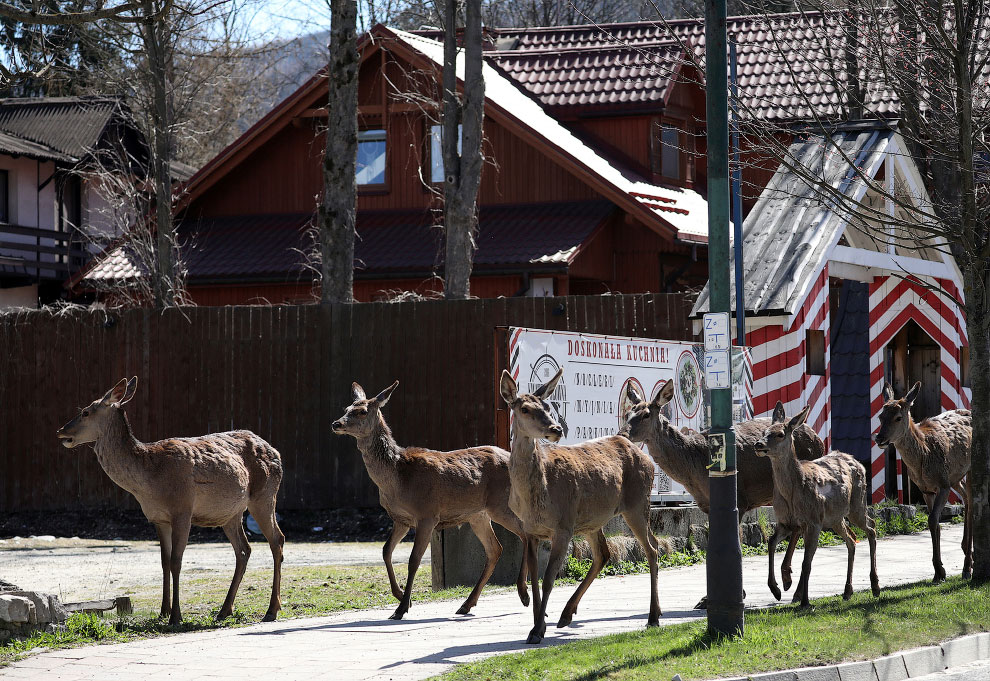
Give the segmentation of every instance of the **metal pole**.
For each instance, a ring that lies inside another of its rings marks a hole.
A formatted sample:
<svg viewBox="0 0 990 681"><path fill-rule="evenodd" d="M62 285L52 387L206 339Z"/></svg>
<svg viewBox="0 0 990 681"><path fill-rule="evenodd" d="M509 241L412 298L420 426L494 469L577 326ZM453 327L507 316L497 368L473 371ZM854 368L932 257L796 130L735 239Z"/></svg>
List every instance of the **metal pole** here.
<svg viewBox="0 0 990 681"><path fill-rule="evenodd" d="M725 471L710 469L709 544L707 558L708 629L710 635L741 636L744 630L742 588L742 558L738 532L735 448L731 422L732 397L730 389L712 389L712 418L711 433L725 433ZM729 312L729 247L728 90L726 42L726 0L706 0L706 102L708 174L709 275L710 312Z"/></svg>
<svg viewBox="0 0 990 681"><path fill-rule="evenodd" d="M737 330L735 343L740 346L746 345L745 322L745 307L743 283L743 252L741 186L742 179L741 174L739 132L739 118L737 106L732 103L737 101L737 47L734 39L729 39L730 89L731 94L732 128L731 139L732 160L731 183L733 232L733 252L735 267L736 319Z"/></svg>

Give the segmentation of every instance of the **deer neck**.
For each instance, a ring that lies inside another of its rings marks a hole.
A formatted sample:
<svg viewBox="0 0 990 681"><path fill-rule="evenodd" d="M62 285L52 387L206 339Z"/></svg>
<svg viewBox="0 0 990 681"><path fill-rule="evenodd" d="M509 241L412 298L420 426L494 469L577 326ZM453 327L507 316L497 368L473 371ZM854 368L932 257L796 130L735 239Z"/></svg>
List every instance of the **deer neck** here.
<svg viewBox="0 0 990 681"><path fill-rule="evenodd" d="M357 437L357 444L369 474L372 479L379 488L393 481L396 474L396 466L401 457L402 448L395 442L389 427L380 413L377 424L371 434L366 437Z"/></svg>
<svg viewBox="0 0 990 681"><path fill-rule="evenodd" d="M126 415L123 409L116 409L109 418L106 426L98 439L92 444L100 465L111 479L118 485L137 497L154 482L148 470L145 445L135 438Z"/></svg>
<svg viewBox="0 0 990 681"><path fill-rule="evenodd" d="M920 470L922 462L926 455L927 449L925 443L925 437L921 430L913 420L909 418L907 433L893 443L906 465L915 471Z"/></svg>
<svg viewBox="0 0 990 681"><path fill-rule="evenodd" d="M801 486L803 479L801 466L796 456L792 441L789 452L784 456L777 456L771 457L771 462L774 478L774 485L776 490L787 496L786 491Z"/></svg>
<svg viewBox="0 0 990 681"><path fill-rule="evenodd" d="M708 466L710 459L707 443L701 435L693 432L687 436L665 419L661 422L659 418L654 426L652 436L647 442L650 455L671 478L684 485L703 489L704 497L708 496Z"/></svg>
<svg viewBox="0 0 990 681"><path fill-rule="evenodd" d="M511 444L509 470L512 494L518 496L523 502L523 508L544 508L547 504L546 456L541 443L535 438L514 432Z"/></svg>

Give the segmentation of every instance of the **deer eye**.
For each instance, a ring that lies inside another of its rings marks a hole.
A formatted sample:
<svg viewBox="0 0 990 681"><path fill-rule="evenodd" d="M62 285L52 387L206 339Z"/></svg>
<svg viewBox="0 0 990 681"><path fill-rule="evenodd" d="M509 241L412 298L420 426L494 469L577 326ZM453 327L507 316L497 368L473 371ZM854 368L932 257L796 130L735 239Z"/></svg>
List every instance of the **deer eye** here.
<svg viewBox="0 0 990 681"><path fill-rule="evenodd" d="M902 418L901 416L897 416L895 419L895 421L899 421L898 422L902 420Z"/></svg>
<svg viewBox="0 0 990 681"><path fill-rule="evenodd" d="M783 433L778 432L774 434L774 437L778 439L782 439L784 437Z"/></svg>
<svg viewBox="0 0 990 681"><path fill-rule="evenodd" d="M87 410L84 410L82 414L84 417L88 416L90 412L89 412L88 408Z"/></svg>
<svg viewBox="0 0 990 681"><path fill-rule="evenodd" d="M522 407L521 410L521 412L525 414L529 414L530 412L529 408L527 407Z"/></svg>

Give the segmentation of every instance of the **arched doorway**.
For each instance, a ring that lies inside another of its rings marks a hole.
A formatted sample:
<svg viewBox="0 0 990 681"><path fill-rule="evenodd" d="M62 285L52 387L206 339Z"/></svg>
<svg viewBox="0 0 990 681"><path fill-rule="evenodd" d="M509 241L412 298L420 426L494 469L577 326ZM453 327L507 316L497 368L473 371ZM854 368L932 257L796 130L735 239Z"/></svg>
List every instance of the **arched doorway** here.
<svg viewBox="0 0 990 681"><path fill-rule="evenodd" d="M912 407L912 417L917 422L941 412L941 366L939 345L913 321L908 321L885 348L885 378L893 387L896 396L902 397L917 380L922 383L921 392ZM895 449L889 446L886 461L886 497L896 499L898 488ZM909 480L906 468L902 467L901 487L904 491L903 503L914 504L924 502L920 490Z"/></svg>

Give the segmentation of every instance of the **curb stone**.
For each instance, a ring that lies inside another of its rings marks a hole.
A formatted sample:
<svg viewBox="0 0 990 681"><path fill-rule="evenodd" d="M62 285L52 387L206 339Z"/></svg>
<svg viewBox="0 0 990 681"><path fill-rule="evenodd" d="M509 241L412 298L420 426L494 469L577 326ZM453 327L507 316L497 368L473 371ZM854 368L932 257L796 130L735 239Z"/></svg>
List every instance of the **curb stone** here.
<svg viewBox="0 0 990 681"><path fill-rule="evenodd" d="M927 675L980 660L990 659L990 631L949 640L940 645L909 650L876 659L821 667L811 667L762 673L719 681L901 681Z"/></svg>

